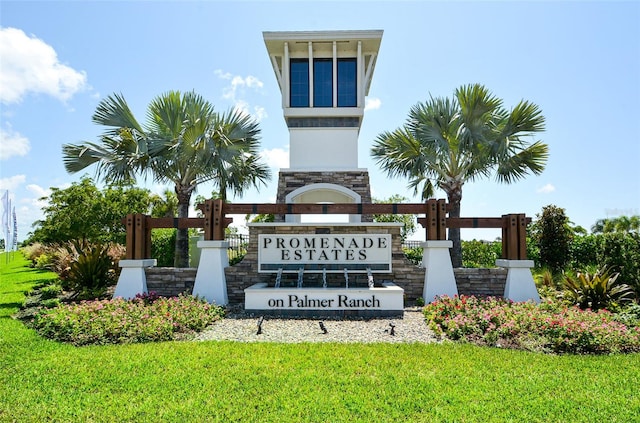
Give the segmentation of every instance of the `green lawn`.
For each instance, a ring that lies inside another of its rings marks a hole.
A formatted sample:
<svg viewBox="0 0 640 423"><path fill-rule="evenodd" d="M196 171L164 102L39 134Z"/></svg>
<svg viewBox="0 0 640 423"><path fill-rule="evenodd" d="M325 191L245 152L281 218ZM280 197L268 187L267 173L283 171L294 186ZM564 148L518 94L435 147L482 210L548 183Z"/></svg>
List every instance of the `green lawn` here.
<svg viewBox="0 0 640 423"><path fill-rule="evenodd" d="M39 281L53 278L52 274L26 268L26 262L18 253L7 264L6 255L0 255L0 421L137 421L274 421L340 422L347 421L487 422L492 421L534 422L640 422L640 355L588 356L555 356L454 344L433 345L357 344L245 344L226 342L175 342L78 348L42 339L10 316L16 312L26 290Z"/></svg>

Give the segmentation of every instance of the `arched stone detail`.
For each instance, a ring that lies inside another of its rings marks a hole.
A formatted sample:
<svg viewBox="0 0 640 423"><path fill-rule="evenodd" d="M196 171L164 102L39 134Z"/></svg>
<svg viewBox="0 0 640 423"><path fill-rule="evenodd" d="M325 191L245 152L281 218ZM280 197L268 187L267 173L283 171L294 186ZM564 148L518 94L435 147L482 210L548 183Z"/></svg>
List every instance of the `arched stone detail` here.
<svg viewBox="0 0 640 423"><path fill-rule="evenodd" d="M285 196L285 203L354 203L356 204L361 203L361 195L354 191L340 185L329 183L315 183L298 188L292 191ZM301 223L301 215L285 215L285 222ZM349 215L349 223L361 223L361 215Z"/></svg>
<svg viewBox="0 0 640 423"><path fill-rule="evenodd" d="M356 203L371 204L371 196L369 180L369 176L366 169L360 169L348 171L315 171L293 170L282 170L279 172L278 189L276 203L286 203L292 192L296 191L304 194L306 192L312 193L314 191L297 191L306 186L315 185L319 187L326 187L330 186L336 188L334 192L338 193L352 193L356 194L360 197L359 201L352 201ZM372 222L372 216L370 215L361 215L359 222ZM285 222L285 215L276 215L276 222ZM352 194L348 194L348 198L358 198ZM317 203L322 201L311 201Z"/></svg>

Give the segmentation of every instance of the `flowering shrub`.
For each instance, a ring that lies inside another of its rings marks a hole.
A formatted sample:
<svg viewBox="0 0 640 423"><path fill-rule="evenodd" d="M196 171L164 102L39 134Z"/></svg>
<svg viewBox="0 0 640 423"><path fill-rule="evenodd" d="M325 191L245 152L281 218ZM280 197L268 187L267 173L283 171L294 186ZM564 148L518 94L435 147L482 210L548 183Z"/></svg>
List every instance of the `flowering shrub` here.
<svg viewBox="0 0 640 423"><path fill-rule="evenodd" d="M640 352L640 327L626 325L616 320L615 315L603 309L597 312L551 303L535 304L530 302L518 303L496 297L480 298L469 296L442 297L425 307L424 312L430 326L437 334L445 336L453 340L464 340L478 344L556 353L597 354L625 352Z"/></svg>
<svg viewBox="0 0 640 423"><path fill-rule="evenodd" d="M32 323L37 332L44 337L77 345L145 342L174 340L184 334L201 330L225 315L222 307L209 304L205 301L196 297L184 295L171 298L163 298L150 294L130 300L118 298L112 300L92 301L84 301L76 304L62 305L55 308L42 310L35 317Z"/></svg>

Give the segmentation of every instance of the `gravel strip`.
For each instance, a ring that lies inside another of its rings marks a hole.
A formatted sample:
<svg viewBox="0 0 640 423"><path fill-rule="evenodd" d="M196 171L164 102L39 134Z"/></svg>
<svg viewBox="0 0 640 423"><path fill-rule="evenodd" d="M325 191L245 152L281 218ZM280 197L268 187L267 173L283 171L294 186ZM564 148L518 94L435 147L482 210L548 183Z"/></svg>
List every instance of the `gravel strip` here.
<svg viewBox="0 0 640 423"><path fill-rule="evenodd" d="M240 309L228 310L225 318L215 323L195 337L195 341L216 340L224 340L242 342L310 343L323 342L352 343L373 343L377 342L400 343L427 343L438 342L438 338L427 326L422 311L418 308L406 308L402 318L348 319L324 318L284 318L265 316L261 326L262 334L257 334L259 320L261 316L249 314ZM323 333L320 322L325 326L327 333ZM394 335L390 333L393 325Z"/></svg>

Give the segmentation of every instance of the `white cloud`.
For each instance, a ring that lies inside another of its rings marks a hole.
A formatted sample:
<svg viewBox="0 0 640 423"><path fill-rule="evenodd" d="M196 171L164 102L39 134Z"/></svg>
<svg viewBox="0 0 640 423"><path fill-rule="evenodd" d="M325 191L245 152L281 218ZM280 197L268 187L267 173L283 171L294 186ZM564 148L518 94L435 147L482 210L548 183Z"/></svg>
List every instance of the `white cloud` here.
<svg viewBox="0 0 640 423"><path fill-rule="evenodd" d="M251 115L259 121L267 117L266 109L260 106L255 106L251 107L246 99L248 90L259 91L264 87L264 83L254 76L250 75L243 77L239 75L234 75L228 72L224 72L219 69L213 72L215 75L224 80L230 81L229 85L223 89L223 99L233 102L234 108L243 112Z"/></svg>
<svg viewBox="0 0 640 423"><path fill-rule="evenodd" d="M261 121L265 119L268 115L265 108L260 106L254 106L253 109L253 116L259 121Z"/></svg>
<svg viewBox="0 0 640 423"><path fill-rule="evenodd" d="M289 152L283 149L279 148L272 149L267 149L262 151L261 154L262 157L270 167L275 168L287 168L289 165Z"/></svg>
<svg viewBox="0 0 640 423"><path fill-rule="evenodd" d="M38 198L47 197L51 194L51 190L47 189L35 184L30 184L26 186L26 189Z"/></svg>
<svg viewBox="0 0 640 423"><path fill-rule="evenodd" d="M365 111L371 110L375 110L380 109L381 105L381 101L379 98L371 97L367 97L365 101Z"/></svg>
<svg viewBox="0 0 640 423"><path fill-rule="evenodd" d="M68 100L76 93L87 88L87 79L85 71L79 71L59 62L56 51L48 44L34 36L28 36L22 30L14 28L0 28L0 57L2 57L2 71L0 75L0 102L7 104L20 102L27 93L41 93L50 95L63 101Z"/></svg>
<svg viewBox="0 0 640 423"><path fill-rule="evenodd" d="M547 194L555 191L555 186L549 183L547 183L547 184L541 187L536 190L537 193Z"/></svg>
<svg viewBox="0 0 640 423"><path fill-rule="evenodd" d="M7 190L12 191L16 189L26 181L26 175L17 175L7 178L0 178L0 190Z"/></svg>
<svg viewBox="0 0 640 423"><path fill-rule="evenodd" d="M7 128L0 128L0 160L6 160L14 156L26 156L30 149L30 141L19 133L14 131L10 125L7 125Z"/></svg>

